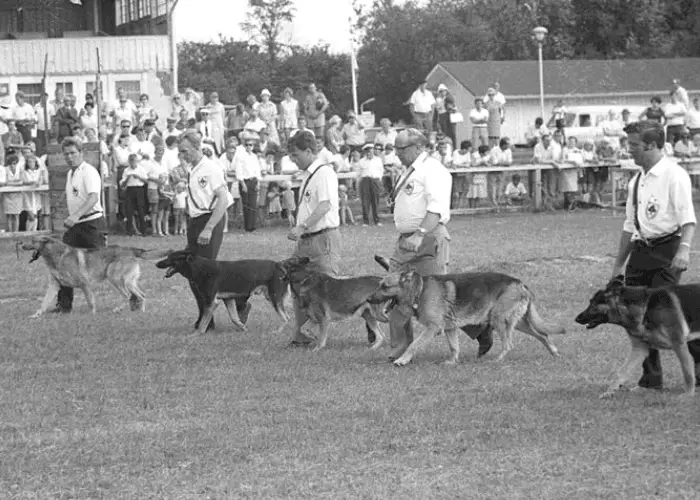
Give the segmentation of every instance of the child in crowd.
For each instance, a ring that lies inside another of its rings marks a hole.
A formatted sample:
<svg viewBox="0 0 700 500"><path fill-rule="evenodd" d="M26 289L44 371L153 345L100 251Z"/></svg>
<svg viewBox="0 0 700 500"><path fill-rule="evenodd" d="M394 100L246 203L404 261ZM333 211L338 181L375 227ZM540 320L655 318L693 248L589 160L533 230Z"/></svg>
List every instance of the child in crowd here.
<svg viewBox="0 0 700 500"><path fill-rule="evenodd" d="M627 137L620 137L620 147L618 151L618 159L623 160L627 160L631 159L631 154L629 150L629 141Z"/></svg>
<svg viewBox="0 0 700 500"><path fill-rule="evenodd" d="M157 228L163 236L170 236L169 225L170 220L171 208L175 194L174 190L171 183L170 176L167 172L163 172L160 176L160 183L158 188L159 198Z"/></svg>
<svg viewBox="0 0 700 500"><path fill-rule="evenodd" d="M452 164L452 156L453 150L450 138L446 137L439 141L437 146L437 150L438 160L447 168L451 168Z"/></svg>
<svg viewBox="0 0 700 500"><path fill-rule="evenodd" d="M295 219L296 203L294 191L292 189L292 183L287 180L281 184L282 191L281 198L282 218L288 220L290 228L295 227Z"/></svg>
<svg viewBox="0 0 700 500"><path fill-rule="evenodd" d="M3 207L6 218L8 232L15 232L19 231L19 216L23 209L23 203L22 192L7 192L2 194ZM22 171L19 167L19 157L15 154L9 154L5 159L5 168L0 167L2 173L0 173L0 186L19 186L23 184L22 175Z"/></svg>
<svg viewBox="0 0 700 500"><path fill-rule="evenodd" d="M174 218L174 233L178 235L186 235L186 226L187 224L185 211L187 198L187 188L185 182L179 182L175 187L175 193L172 206Z"/></svg>
<svg viewBox="0 0 700 500"><path fill-rule="evenodd" d="M3 145L6 149L12 146L17 148L22 146L24 143L22 135L17 129L15 120L10 119L5 122L9 131L2 136Z"/></svg>
<svg viewBox="0 0 700 500"><path fill-rule="evenodd" d="M471 175L467 173L453 174L452 203L454 207L461 207L464 196L468 191ZM465 140L460 143L460 148L454 151L452 159L452 169L463 169L471 166L472 152L472 146L471 141Z"/></svg>
<svg viewBox="0 0 700 500"><path fill-rule="evenodd" d="M592 168L585 168L583 173L584 179L583 194L582 201L587 203L590 202L591 191L595 184L595 174L599 167L594 167ZM595 149L595 143L593 139L588 139L584 142L583 149L581 152L584 164L585 165L594 165L598 164L598 158Z"/></svg>
<svg viewBox="0 0 700 500"><path fill-rule="evenodd" d="M42 230L51 230L51 206L50 195L48 191L42 191L39 195L40 206L39 207L41 226ZM42 158L36 158L39 165L40 175L40 186L49 186L49 175L46 163Z"/></svg>
<svg viewBox="0 0 700 500"><path fill-rule="evenodd" d="M520 205L527 199L527 190L522 182L519 174L512 174L511 181L507 185L504 192L507 205L517 204Z"/></svg>
<svg viewBox="0 0 700 500"><path fill-rule="evenodd" d="M37 231L37 215L41 205L40 197L38 192L27 191L22 193L23 203L23 210L27 212L26 231ZM42 175L37 158L32 154L28 154L25 159L25 166L22 172L22 184L37 187L41 186Z"/></svg>
<svg viewBox="0 0 700 500"><path fill-rule="evenodd" d="M473 175L472 181L467 194L469 208L476 208L480 199L484 199L487 198L487 173L477 173ZM488 166L490 161L489 148L488 146L482 144L474 154L472 160L472 167L477 167Z"/></svg>
<svg viewBox="0 0 700 500"><path fill-rule="evenodd" d="M271 219L279 218L282 210L281 201L281 194L280 190L278 186L275 182L271 182L269 186L267 194L268 202L268 213Z"/></svg>
<svg viewBox="0 0 700 500"><path fill-rule="evenodd" d="M562 151L562 163L557 165L560 170L559 180L560 184L560 190L564 195L564 208L569 209L573 208L575 199L579 191L578 181L580 168L584 163L582 152L578 147L577 138L573 136L568 138L567 145Z"/></svg>
<svg viewBox="0 0 700 500"><path fill-rule="evenodd" d="M348 203L347 187L344 185L340 185L338 194L339 198L340 224L343 225L349 224L354 226L355 222L354 217Z"/></svg>

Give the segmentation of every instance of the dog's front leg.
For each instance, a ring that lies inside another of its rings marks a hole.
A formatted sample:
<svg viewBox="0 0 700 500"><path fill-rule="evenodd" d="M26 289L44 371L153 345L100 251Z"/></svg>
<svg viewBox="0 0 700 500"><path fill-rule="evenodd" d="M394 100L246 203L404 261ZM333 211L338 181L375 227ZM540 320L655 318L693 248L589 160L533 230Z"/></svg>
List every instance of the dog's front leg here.
<svg viewBox="0 0 700 500"><path fill-rule="evenodd" d="M203 314L199 322L199 326L194 333L198 335L202 335L206 332L207 328L213 317L215 309L218 305L218 302L216 298L213 298L209 304L204 306Z"/></svg>
<svg viewBox="0 0 700 500"><path fill-rule="evenodd" d="M434 337L441 331L441 327L437 325L430 325L411 343L403 354L393 362L395 366L404 366L409 363L417 351L419 349L423 347Z"/></svg>
<svg viewBox="0 0 700 500"><path fill-rule="evenodd" d="M451 356L443 363L449 365L457 364L460 353L460 347L459 343L458 330L455 328L445 328L445 336L448 343L450 350Z"/></svg>
<svg viewBox="0 0 700 500"><path fill-rule="evenodd" d="M685 384L685 391L683 394L684 397L695 396L695 385L696 381L695 374L695 363L690 353L688 346L686 342L681 342L681 343L673 347L673 349L679 360L681 367Z"/></svg>
<svg viewBox="0 0 700 500"><path fill-rule="evenodd" d="M316 352L322 349L326 346L328 336L328 332L330 327L330 322L323 318L319 324L319 337L314 346L311 352Z"/></svg>
<svg viewBox="0 0 700 500"><path fill-rule="evenodd" d="M81 288L84 294L90 310L93 315L97 313L96 303L94 291L90 288L89 284Z"/></svg>
<svg viewBox="0 0 700 500"><path fill-rule="evenodd" d="M46 293L38 310L34 314L29 317L33 318L37 318L50 309L52 305L55 305L60 285L51 275L48 281Z"/></svg>
<svg viewBox="0 0 700 500"><path fill-rule="evenodd" d="M630 337L632 344L632 348L627 360L619 371L616 379L600 397L602 399L610 398L621 389L626 387L629 382L639 371L643 361L648 355L649 349L647 345L634 337Z"/></svg>

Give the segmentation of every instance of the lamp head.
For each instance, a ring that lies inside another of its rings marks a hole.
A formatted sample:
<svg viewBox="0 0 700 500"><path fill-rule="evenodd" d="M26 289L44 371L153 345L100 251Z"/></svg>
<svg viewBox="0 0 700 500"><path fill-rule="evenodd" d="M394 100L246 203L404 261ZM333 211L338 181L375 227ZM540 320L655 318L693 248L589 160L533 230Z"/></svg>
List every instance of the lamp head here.
<svg viewBox="0 0 700 500"><path fill-rule="evenodd" d="M533 29L533 34L535 38L538 43L543 43L547 34L548 34L548 30L544 27L540 26Z"/></svg>

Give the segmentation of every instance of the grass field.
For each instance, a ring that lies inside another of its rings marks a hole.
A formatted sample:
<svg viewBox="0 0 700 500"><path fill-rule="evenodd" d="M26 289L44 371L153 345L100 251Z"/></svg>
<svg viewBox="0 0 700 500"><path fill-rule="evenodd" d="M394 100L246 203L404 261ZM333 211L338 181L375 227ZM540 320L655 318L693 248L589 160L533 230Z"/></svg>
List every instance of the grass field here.
<svg viewBox="0 0 700 500"><path fill-rule="evenodd" d="M572 322L595 290L607 281L623 219L593 210L585 213L527 214L457 218L451 222L453 270L481 266L521 277L537 296L544 318L566 325L568 335L554 339L563 356L553 359L537 341L516 332L516 347L501 364L492 362L499 343L483 362L475 362L476 343L462 335L463 357L455 368L437 364L449 353L444 337L439 337L405 369L387 363L388 347L370 352L361 321L333 325L327 349L318 353L288 348L291 324L282 336L273 336L280 322L262 298L254 298L248 334L234 333L222 307L217 313L217 333L188 339L197 311L184 278L163 279L163 273L146 262L141 283L149 297L146 313L110 313L121 299L105 284L98 293L99 315L89 315L81 292L77 292L75 315L29 320L46 288L44 263L27 264L29 253L16 257L12 242L0 242L0 380L0 499L180 499L277 498L390 499L700 499L700 397L684 402L679 398L682 382L677 361L670 353L662 354L667 390L624 392L610 402L598 399L629 348L622 328L606 325L589 332ZM390 225L380 228L350 228L344 231L344 273L382 273L371 258L375 252L390 255L394 238ZM284 258L293 251L282 227L248 235L228 234L220 258ZM180 249L183 239L114 238L114 243ZM694 261L684 281L699 281L700 269Z"/></svg>

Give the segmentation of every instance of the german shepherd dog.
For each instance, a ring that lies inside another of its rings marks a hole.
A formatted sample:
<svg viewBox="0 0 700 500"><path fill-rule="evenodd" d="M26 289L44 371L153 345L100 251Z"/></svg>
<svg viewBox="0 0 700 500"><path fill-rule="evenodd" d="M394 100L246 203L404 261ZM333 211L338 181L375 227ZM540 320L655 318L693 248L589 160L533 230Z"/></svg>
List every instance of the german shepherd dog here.
<svg viewBox="0 0 700 500"><path fill-rule="evenodd" d="M246 323L250 309L249 298L253 295L260 293L264 295L284 322L278 333L282 330L289 319L284 304L289 295L289 281L284 264L270 260L257 260L219 261L201 257L187 250L171 252L167 257L156 263L156 267L167 270L165 277L169 278L178 273L184 277L192 284L199 311L199 315L195 325L195 334L203 334L207 329L220 300L224 302L231 321L241 331L247 331Z"/></svg>
<svg viewBox="0 0 700 500"><path fill-rule="evenodd" d="M600 397L609 398L630 382L638 371L650 348L673 350L680 362L685 384L685 394L694 395L696 381L693 358L688 349L689 342L700 338L700 284L677 285L661 288L629 287L624 285L624 278L620 276L610 281L603 290L597 291L591 299L587 308L576 317L575 321L591 329L606 323L618 325L626 329L631 345L631 350L627 360L621 367L615 380Z"/></svg>
<svg viewBox="0 0 700 500"><path fill-rule="evenodd" d="M457 328L467 325L480 325L490 328L498 333L503 344L502 350L496 359L501 361L513 347L513 330L517 329L534 337L545 345L552 355L558 355L558 350L549 338L550 335L566 333L563 328L547 325L539 315L535 306L533 293L519 280L510 276L493 272L479 272L428 276L422 277L413 270L400 273L393 273L384 278L369 301L380 303L392 299L396 308L407 317L415 317L426 328L393 363L397 366L403 366L409 363L418 350L423 347L436 335L444 331L452 354L445 364L457 364L460 352Z"/></svg>
<svg viewBox="0 0 700 500"><path fill-rule="evenodd" d="M67 245L60 240L50 236L41 236L21 245L24 250L33 251L30 264L42 257L50 272L50 276L46 293L40 307L31 317L36 318L49 310L54 305L60 287L65 286L82 289L93 315L97 311L96 306L94 288L97 283L107 280L124 297L129 300L132 307L140 307L141 311L145 311L145 295L138 285L140 274L140 260L152 260L162 258L168 251L155 250L151 251L137 248L114 245L95 249L81 249ZM120 311L127 304L122 304L113 311Z"/></svg>
<svg viewBox="0 0 700 500"><path fill-rule="evenodd" d="M365 321L368 333L373 334L374 338L370 348L375 350L384 343L385 337L378 322L389 322L383 304L372 304L367 301L377 288L382 278L375 276L365 276L345 278L336 278L308 270L309 259L305 257L293 257L284 262L290 281L290 287L304 317L297 318L297 329L301 329L309 320L319 327L319 336L313 348L313 353L325 347L331 323L361 316Z"/></svg>

